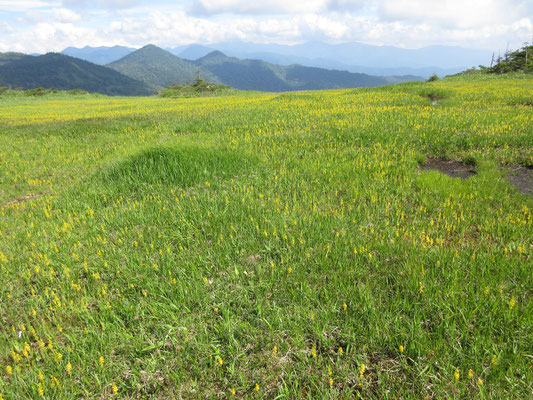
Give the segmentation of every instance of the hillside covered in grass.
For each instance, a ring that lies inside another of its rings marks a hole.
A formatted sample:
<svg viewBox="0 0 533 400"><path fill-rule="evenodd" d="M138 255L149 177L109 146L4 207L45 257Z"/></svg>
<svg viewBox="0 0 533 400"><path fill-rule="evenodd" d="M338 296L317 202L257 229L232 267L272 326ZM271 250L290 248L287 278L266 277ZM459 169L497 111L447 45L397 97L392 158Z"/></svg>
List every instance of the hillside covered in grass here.
<svg viewBox="0 0 533 400"><path fill-rule="evenodd" d="M533 162L533 77L482 75L378 88L269 94L241 92L226 96L198 98L110 98L88 95L0 96L0 359L0 398L7 400L35 398L273 399L528 398L533 390L531 347L533 340L532 274L533 200L526 187L513 184L519 171L526 181ZM440 165L469 172L452 177L431 168Z"/></svg>

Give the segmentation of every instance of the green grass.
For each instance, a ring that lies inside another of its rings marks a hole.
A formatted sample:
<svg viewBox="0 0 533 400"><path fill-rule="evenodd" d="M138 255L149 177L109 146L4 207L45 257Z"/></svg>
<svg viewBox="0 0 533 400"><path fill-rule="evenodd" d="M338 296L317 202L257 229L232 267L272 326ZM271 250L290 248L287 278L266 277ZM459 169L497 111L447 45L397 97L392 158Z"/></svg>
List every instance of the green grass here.
<svg viewBox="0 0 533 400"><path fill-rule="evenodd" d="M533 165L533 113L530 106L515 101L529 97L533 89L533 78L470 76L381 88L283 94L241 93L225 97L188 99L118 98L91 96L0 97L0 311L0 399L139 398L417 399L422 398L528 398L533 390L532 217L532 197L520 193L506 181L506 165ZM464 181L417 167L427 157L441 157L470 162L478 174ZM443 94L435 102L428 94Z"/></svg>

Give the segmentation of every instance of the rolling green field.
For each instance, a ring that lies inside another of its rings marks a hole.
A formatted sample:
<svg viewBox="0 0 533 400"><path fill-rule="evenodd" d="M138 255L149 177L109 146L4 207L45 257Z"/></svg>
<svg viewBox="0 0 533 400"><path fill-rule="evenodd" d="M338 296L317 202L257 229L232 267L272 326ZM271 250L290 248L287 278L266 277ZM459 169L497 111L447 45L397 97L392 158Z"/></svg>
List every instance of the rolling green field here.
<svg viewBox="0 0 533 400"><path fill-rule="evenodd" d="M533 165L533 77L479 76L376 88L278 94L244 92L222 97L184 99L134 98L53 94L38 98L13 95L0 97L0 399L235 399L350 399L531 398L533 390L533 224L531 195L520 193L508 180L508 170ZM424 162L437 158L466 162L477 174L464 180L420 167Z"/></svg>

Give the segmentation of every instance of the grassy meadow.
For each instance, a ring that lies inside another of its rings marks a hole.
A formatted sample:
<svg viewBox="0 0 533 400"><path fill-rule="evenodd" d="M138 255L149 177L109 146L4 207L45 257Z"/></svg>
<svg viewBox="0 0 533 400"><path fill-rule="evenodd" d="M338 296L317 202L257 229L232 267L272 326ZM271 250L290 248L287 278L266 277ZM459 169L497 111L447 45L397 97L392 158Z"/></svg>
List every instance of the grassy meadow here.
<svg viewBox="0 0 533 400"><path fill-rule="evenodd" d="M0 399L352 399L531 398L533 391L533 199L514 188L507 179L507 169L533 165L533 77L467 76L378 88L286 93L239 92L229 96L185 99L145 98L110 98L105 96L52 94L38 98L16 95L0 96ZM419 164L436 157L467 162L478 174L464 180L421 168Z"/></svg>

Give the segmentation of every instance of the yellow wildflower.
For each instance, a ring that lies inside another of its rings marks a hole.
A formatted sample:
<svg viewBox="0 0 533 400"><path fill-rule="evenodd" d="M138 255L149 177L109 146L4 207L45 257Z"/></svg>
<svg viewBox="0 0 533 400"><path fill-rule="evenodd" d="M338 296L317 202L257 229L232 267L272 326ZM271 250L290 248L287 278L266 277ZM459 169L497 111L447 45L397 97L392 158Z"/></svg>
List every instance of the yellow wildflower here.
<svg viewBox="0 0 533 400"><path fill-rule="evenodd" d="M456 369L454 373L454 376L457 382L458 381L460 380L460 373L459 369Z"/></svg>
<svg viewBox="0 0 533 400"><path fill-rule="evenodd" d="M468 371L468 378L472 378L473 376L473 371L474 370L470 369Z"/></svg>
<svg viewBox="0 0 533 400"><path fill-rule="evenodd" d="M516 300L514 296L510 299L509 304L510 308L513 308L516 304Z"/></svg>
<svg viewBox="0 0 533 400"><path fill-rule="evenodd" d="M66 368L68 374L71 374L72 368L72 366L70 362L68 362Z"/></svg>
<svg viewBox="0 0 533 400"><path fill-rule="evenodd" d="M11 375L13 372L13 368L9 365L7 366L6 367L6 371L8 375Z"/></svg>
<svg viewBox="0 0 533 400"><path fill-rule="evenodd" d="M359 371L360 377L363 377L364 373L365 373L366 367L364 363L360 365Z"/></svg>
<svg viewBox="0 0 533 400"><path fill-rule="evenodd" d="M399 350L402 354L404 351L404 346L402 345L399 346Z"/></svg>

